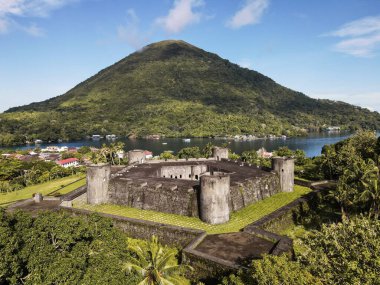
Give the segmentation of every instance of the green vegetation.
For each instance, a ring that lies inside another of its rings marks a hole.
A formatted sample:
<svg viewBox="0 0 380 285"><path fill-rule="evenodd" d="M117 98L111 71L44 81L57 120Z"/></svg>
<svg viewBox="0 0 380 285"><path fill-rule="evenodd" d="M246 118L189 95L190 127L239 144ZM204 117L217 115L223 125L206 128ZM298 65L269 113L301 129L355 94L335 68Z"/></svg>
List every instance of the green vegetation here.
<svg viewBox="0 0 380 285"><path fill-rule="evenodd" d="M289 285L298 284L302 285L317 284L344 284L348 285L353 284L380 284L378 273L380 269L380 221L359 215L350 219L344 219L340 222L332 223L325 223L313 226L322 226L319 230L311 230L306 224L295 227L289 232L295 243L295 261L286 256L271 256L267 255L261 260L254 260L248 270L242 271L224 278L222 284L236 285L251 284L257 285L264 284L285 284Z"/></svg>
<svg viewBox="0 0 380 285"><path fill-rule="evenodd" d="M291 193L279 193L271 197L253 204L239 211L232 213L230 221L226 224L214 225L208 224L203 222L197 218L152 211L144 210L123 206L106 204L102 205L87 205L79 204L73 206L76 207L86 209L98 212L133 218L173 225L203 230L213 234L220 233L236 232L251 223L278 209L279 208L310 192L309 188L299 186L295 186L295 191Z"/></svg>
<svg viewBox="0 0 380 285"><path fill-rule="evenodd" d="M239 66L212 54L181 41L166 41L147 46L143 51L132 54L81 83L65 94L45 101L11 109L0 115L0 145L12 145L40 139L45 141L70 140L81 139L87 135L98 134L103 135L113 133L120 136L145 136L151 134L159 134L174 137L201 137L219 135L229 135L250 134L261 136L270 134L291 136L304 134L307 128L317 129L326 126L336 125L352 130L363 128L373 129L380 128L380 117L378 113L344 103L327 100L316 100L282 86L260 73Z"/></svg>
<svg viewBox="0 0 380 285"><path fill-rule="evenodd" d="M178 253L176 249L166 247L162 247L159 243L157 238L153 235L151 242L146 243L141 241L134 245L129 245L128 249L137 257L131 257L131 260L125 264L125 269L129 274L133 272L141 276L142 281L138 284L145 285L159 284L178 285L189 285L191 282L182 276L185 271L193 269L187 265L178 265L178 261L176 257Z"/></svg>
<svg viewBox="0 0 380 285"><path fill-rule="evenodd" d="M86 181L83 174L80 174L58 179L40 184L26 187L24 189L7 193L0 193L0 205L7 204L20 200L32 198L32 195L37 192L43 195L47 195L53 192L56 192L53 194L58 195L58 193L62 195L72 191L86 184Z"/></svg>
<svg viewBox="0 0 380 285"><path fill-rule="evenodd" d="M152 245L148 242L130 239L123 233L114 227L112 221L95 215L75 217L68 214L48 212L40 214L34 218L24 213L7 214L0 208L0 284L9 285L23 284L27 285L38 284L51 284L90 285L94 284L133 285L138 284L141 280L140 273L132 272L126 274L125 269L126 264L132 264L142 256L137 256L136 251L131 250L131 247L144 249L143 255L151 253L150 249L157 249L158 255L163 254L168 260L160 260L159 268L165 267L166 272L172 271L172 276L178 279L184 271L179 272L176 268L168 269L168 265L174 266L178 265L178 261L172 254L176 250L161 246L155 241ZM156 282L139 284L160 284Z"/></svg>
<svg viewBox="0 0 380 285"><path fill-rule="evenodd" d="M84 172L84 167L77 167L65 168L58 165L54 162L41 161L36 158L30 161L23 161L16 158L0 156L0 193L5 193L20 190L27 186L38 184L60 178L65 177Z"/></svg>
<svg viewBox="0 0 380 285"><path fill-rule="evenodd" d="M108 163L112 165L117 165L126 164L128 163L128 159L122 159L119 154L124 154L124 143L120 142L116 142L118 143L112 143L108 146L104 143L101 148L94 152L90 152L92 151L85 149L81 151L87 151L87 154L90 154L91 156L90 158L92 162L96 164L101 163Z"/></svg>

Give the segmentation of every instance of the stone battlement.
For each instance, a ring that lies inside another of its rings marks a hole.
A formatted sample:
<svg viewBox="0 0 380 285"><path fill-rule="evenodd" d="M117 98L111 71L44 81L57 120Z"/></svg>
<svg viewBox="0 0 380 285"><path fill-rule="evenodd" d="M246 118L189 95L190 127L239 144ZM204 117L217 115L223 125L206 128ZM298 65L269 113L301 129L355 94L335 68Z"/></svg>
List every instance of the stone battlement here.
<svg viewBox="0 0 380 285"><path fill-rule="evenodd" d="M253 203L282 191L291 191L294 179L294 161L290 159L278 159L273 162L273 171L264 169L239 161L230 161L226 156L225 149L217 148L212 159L199 159L168 161L163 161L152 163L145 162L139 155L139 151L133 152L138 154L139 160L133 162L130 166L114 172L109 165L90 166L88 173L88 202L92 204L111 203L144 209L197 217L208 223L215 224L227 222L231 211L236 211Z"/></svg>

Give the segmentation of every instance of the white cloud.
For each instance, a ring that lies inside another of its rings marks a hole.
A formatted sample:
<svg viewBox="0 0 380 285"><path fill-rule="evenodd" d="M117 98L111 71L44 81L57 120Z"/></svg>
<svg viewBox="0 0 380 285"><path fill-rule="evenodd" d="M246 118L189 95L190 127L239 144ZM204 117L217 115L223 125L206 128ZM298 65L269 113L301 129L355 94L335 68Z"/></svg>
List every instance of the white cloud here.
<svg viewBox="0 0 380 285"><path fill-rule="evenodd" d="M129 9L127 12L127 23L124 27L124 25L120 25L117 29L117 33L119 40L127 42L128 44L137 50L144 46L148 41L148 38L144 36L142 32L140 32L139 27L139 19L137 15L133 9Z"/></svg>
<svg viewBox="0 0 380 285"><path fill-rule="evenodd" d="M327 99L346 102L354 105L369 109L371 111L375 111L380 112L380 91L378 92L374 92L352 93L326 93L312 94L312 97L315 98L323 99Z"/></svg>
<svg viewBox="0 0 380 285"><path fill-rule="evenodd" d="M35 24L28 26L22 26L17 23L16 19L22 17L22 18L35 17L48 17L52 11L60 8L70 3L74 2L79 0L0 0L0 33L8 33L11 27L15 27L24 31L31 35L35 36L39 36L43 35L43 31Z"/></svg>
<svg viewBox="0 0 380 285"><path fill-rule="evenodd" d="M194 9L198 8L204 4L203 0L175 0L173 8L169 12L167 16L156 19L156 23L161 26L169 33L178 33L183 30L186 26L197 23L201 20L202 14L199 12L195 12Z"/></svg>
<svg viewBox="0 0 380 285"><path fill-rule="evenodd" d="M247 59L242 59L238 62L236 63L241 67L251 69L253 65L251 60Z"/></svg>
<svg viewBox="0 0 380 285"><path fill-rule="evenodd" d="M246 0L245 5L239 10L235 14L227 23L227 26L231 28L236 29L247 25L251 25L259 23L264 12L269 5L269 0Z"/></svg>
<svg viewBox="0 0 380 285"><path fill-rule="evenodd" d="M329 36L341 38L339 42L334 45L334 50L343 53L359 57L370 57L374 56L375 52L380 46L380 15L375 17L367 17L347 23L336 30L329 33L325 34L325 36Z"/></svg>

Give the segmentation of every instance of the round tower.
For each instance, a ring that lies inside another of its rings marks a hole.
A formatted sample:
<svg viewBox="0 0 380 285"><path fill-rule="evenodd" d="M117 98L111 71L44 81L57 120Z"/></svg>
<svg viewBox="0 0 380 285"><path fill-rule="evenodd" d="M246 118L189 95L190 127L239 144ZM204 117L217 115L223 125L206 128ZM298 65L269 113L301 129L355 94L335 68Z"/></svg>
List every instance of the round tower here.
<svg viewBox="0 0 380 285"><path fill-rule="evenodd" d="M228 148L217 147L213 147L212 152L213 157L218 161L220 161L222 159L228 159L229 152Z"/></svg>
<svg viewBox="0 0 380 285"><path fill-rule="evenodd" d="M207 173L200 177L200 216L201 220L207 223L214 224L219 224L224 223L229 221L230 215L229 203L230 195L230 177L228 174L220 172L214 172L213 174Z"/></svg>
<svg viewBox="0 0 380 285"><path fill-rule="evenodd" d="M111 165L104 163L102 164L97 164L92 165L87 168L87 200L88 204L100 204L108 202L108 188L111 172Z"/></svg>
<svg viewBox="0 0 380 285"><path fill-rule="evenodd" d="M273 157L272 160L272 170L273 170L279 174L280 180L281 191L284 192L293 192L294 186L294 159L289 157Z"/></svg>
<svg viewBox="0 0 380 285"><path fill-rule="evenodd" d="M144 163L146 158L145 154L143 150L132 150L128 152L128 164L133 164L135 163L140 164Z"/></svg>

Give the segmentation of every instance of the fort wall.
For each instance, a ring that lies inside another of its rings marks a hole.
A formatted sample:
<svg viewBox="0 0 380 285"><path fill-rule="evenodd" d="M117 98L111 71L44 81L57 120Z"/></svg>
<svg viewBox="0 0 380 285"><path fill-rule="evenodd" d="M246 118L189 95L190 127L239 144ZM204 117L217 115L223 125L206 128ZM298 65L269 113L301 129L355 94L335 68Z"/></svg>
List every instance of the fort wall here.
<svg viewBox="0 0 380 285"><path fill-rule="evenodd" d="M251 204L264 199L273 195L277 193L281 192L280 184L280 180L278 175L274 173L268 173L268 175L248 179L243 182L235 183L230 186L230 207L231 211L237 211Z"/></svg>
<svg viewBox="0 0 380 285"><path fill-rule="evenodd" d="M217 147L213 147L212 150L212 156L218 161L222 160L223 159L228 159L229 154L229 150L226 148Z"/></svg>
<svg viewBox="0 0 380 285"><path fill-rule="evenodd" d="M113 179L109 186L108 199L111 204L123 205L146 210L151 210L174 214L197 217L199 216L198 210L197 193L196 189L190 188L186 189L175 185L152 184L144 183L138 184L119 179Z"/></svg>
<svg viewBox="0 0 380 285"><path fill-rule="evenodd" d="M200 175L203 173L207 172L208 168L207 165L201 164L202 165L197 164L199 165L183 165L163 166L161 167L158 174L158 177L165 178L179 179L194 180L199 180Z"/></svg>

